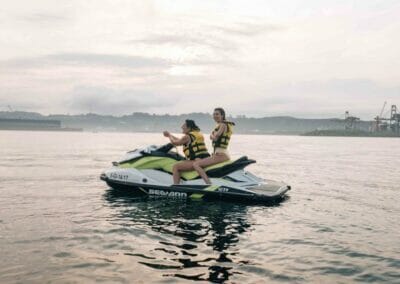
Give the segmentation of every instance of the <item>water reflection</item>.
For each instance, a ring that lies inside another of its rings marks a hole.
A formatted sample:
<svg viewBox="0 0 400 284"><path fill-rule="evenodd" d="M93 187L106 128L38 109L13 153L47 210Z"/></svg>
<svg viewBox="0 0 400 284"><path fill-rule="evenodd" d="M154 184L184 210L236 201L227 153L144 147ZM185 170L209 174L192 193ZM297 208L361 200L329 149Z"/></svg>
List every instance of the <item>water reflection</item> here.
<svg viewBox="0 0 400 284"><path fill-rule="evenodd" d="M167 272L163 276L176 277L193 280L220 282L227 280L234 274L240 274L234 268L238 265L250 262L240 258L236 245L239 240L239 235L249 230L251 223L248 217L246 205L220 202L209 202L193 201L166 199L140 198L125 192L110 189L103 195L109 206L118 209L118 220L124 220L126 226L144 225L161 236L163 240L159 241L153 252L143 252L139 254L128 254L138 257L140 263L149 267Z"/></svg>

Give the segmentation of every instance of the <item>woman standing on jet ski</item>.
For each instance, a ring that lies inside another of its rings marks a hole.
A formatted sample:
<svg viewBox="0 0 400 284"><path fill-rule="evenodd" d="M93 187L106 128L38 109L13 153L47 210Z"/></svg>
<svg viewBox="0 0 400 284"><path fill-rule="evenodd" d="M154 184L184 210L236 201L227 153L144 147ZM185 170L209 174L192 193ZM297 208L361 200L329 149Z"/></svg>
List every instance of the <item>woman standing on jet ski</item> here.
<svg viewBox="0 0 400 284"><path fill-rule="evenodd" d="M173 178L174 184L179 184L180 180L180 172L193 170L193 163L197 160L205 158L210 157L208 151L204 142L204 137L199 128L193 120L187 119L181 127L182 131L185 135L180 138L173 136L170 132L166 131L162 132L164 136L169 138L171 142L174 146L183 146L183 151L187 160L176 163L173 167Z"/></svg>
<svg viewBox="0 0 400 284"><path fill-rule="evenodd" d="M203 168L229 160L230 158L227 148L229 144L230 138L233 132L232 131L234 123L226 120L225 112L223 108L215 108L213 115L213 117L217 125L213 131L210 136L213 145L214 151L212 156L201 160L196 161L193 163L193 167L198 173L202 177L206 184L211 184L211 183L204 169Z"/></svg>

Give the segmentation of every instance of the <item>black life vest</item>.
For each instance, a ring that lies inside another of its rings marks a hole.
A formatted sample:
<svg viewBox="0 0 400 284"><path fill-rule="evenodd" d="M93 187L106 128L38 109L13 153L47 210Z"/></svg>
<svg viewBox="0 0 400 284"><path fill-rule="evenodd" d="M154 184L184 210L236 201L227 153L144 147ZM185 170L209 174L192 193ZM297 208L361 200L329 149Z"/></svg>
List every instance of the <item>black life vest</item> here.
<svg viewBox="0 0 400 284"><path fill-rule="evenodd" d="M217 140L212 143L214 148L222 148L227 149L231 137L233 132L233 127L234 123L227 121L223 121L222 124L223 122L226 126L226 129L224 133L221 134ZM220 126L221 125L217 125L215 129L214 128L214 132L216 132L219 130Z"/></svg>
<svg viewBox="0 0 400 284"><path fill-rule="evenodd" d="M185 155L188 160L194 160L197 158L203 158L208 157L210 156L207 150L206 146L204 142L204 137L202 133L198 131L192 131L188 133L190 140L189 144L183 145L183 151Z"/></svg>

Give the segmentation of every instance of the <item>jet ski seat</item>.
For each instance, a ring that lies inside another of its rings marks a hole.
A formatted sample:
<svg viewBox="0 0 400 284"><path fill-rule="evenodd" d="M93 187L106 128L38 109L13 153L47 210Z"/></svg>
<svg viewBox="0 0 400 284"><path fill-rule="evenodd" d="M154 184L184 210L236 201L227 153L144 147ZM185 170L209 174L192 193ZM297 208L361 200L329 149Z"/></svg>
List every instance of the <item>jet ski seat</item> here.
<svg viewBox="0 0 400 284"><path fill-rule="evenodd" d="M165 172L172 173L172 168L175 163L180 162L174 157L170 157L164 154L165 155L149 156L136 160L122 163L117 166L124 168L149 169L161 170ZM256 162L255 160L249 159L245 156L233 161L229 160L215 165L210 166L205 169L208 176L211 177L222 177L237 170L242 169L248 165ZM181 177L185 180L192 180L200 177L196 171L185 171L187 172L182 172Z"/></svg>
<svg viewBox="0 0 400 284"><path fill-rule="evenodd" d="M247 156L242 156L242 157L238 159L233 161L231 160L207 167L205 170L208 176L216 178L225 176L237 170L238 170L242 169L248 165L257 162L254 160L248 159ZM182 172L181 177L186 180L191 180L195 179L199 177L198 173L195 171L189 171L187 172Z"/></svg>

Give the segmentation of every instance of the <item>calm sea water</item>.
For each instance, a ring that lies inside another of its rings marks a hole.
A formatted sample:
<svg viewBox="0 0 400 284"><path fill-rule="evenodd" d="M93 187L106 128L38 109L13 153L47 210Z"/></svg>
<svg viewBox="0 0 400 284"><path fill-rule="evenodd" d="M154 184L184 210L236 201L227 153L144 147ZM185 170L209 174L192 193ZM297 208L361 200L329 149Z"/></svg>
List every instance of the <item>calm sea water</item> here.
<svg viewBox="0 0 400 284"><path fill-rule="evenodd" d="M267 178L286 181L293 187L288 199L277 206L252 206L231 203L172 200L162 199L142 200L110 190L99 178L99 174L126 151L148 144L162 144L167 141L159 134L28 132L0 131L0 283L61 283L65 282L90 283L98 281L129 283L172 283L198 280L235 283L324 283L375 282L400 283L400 139L382 138L350 138L234 135L230 152L236 157L245 154L259 162L249 168L254 174Z"/></svg>

